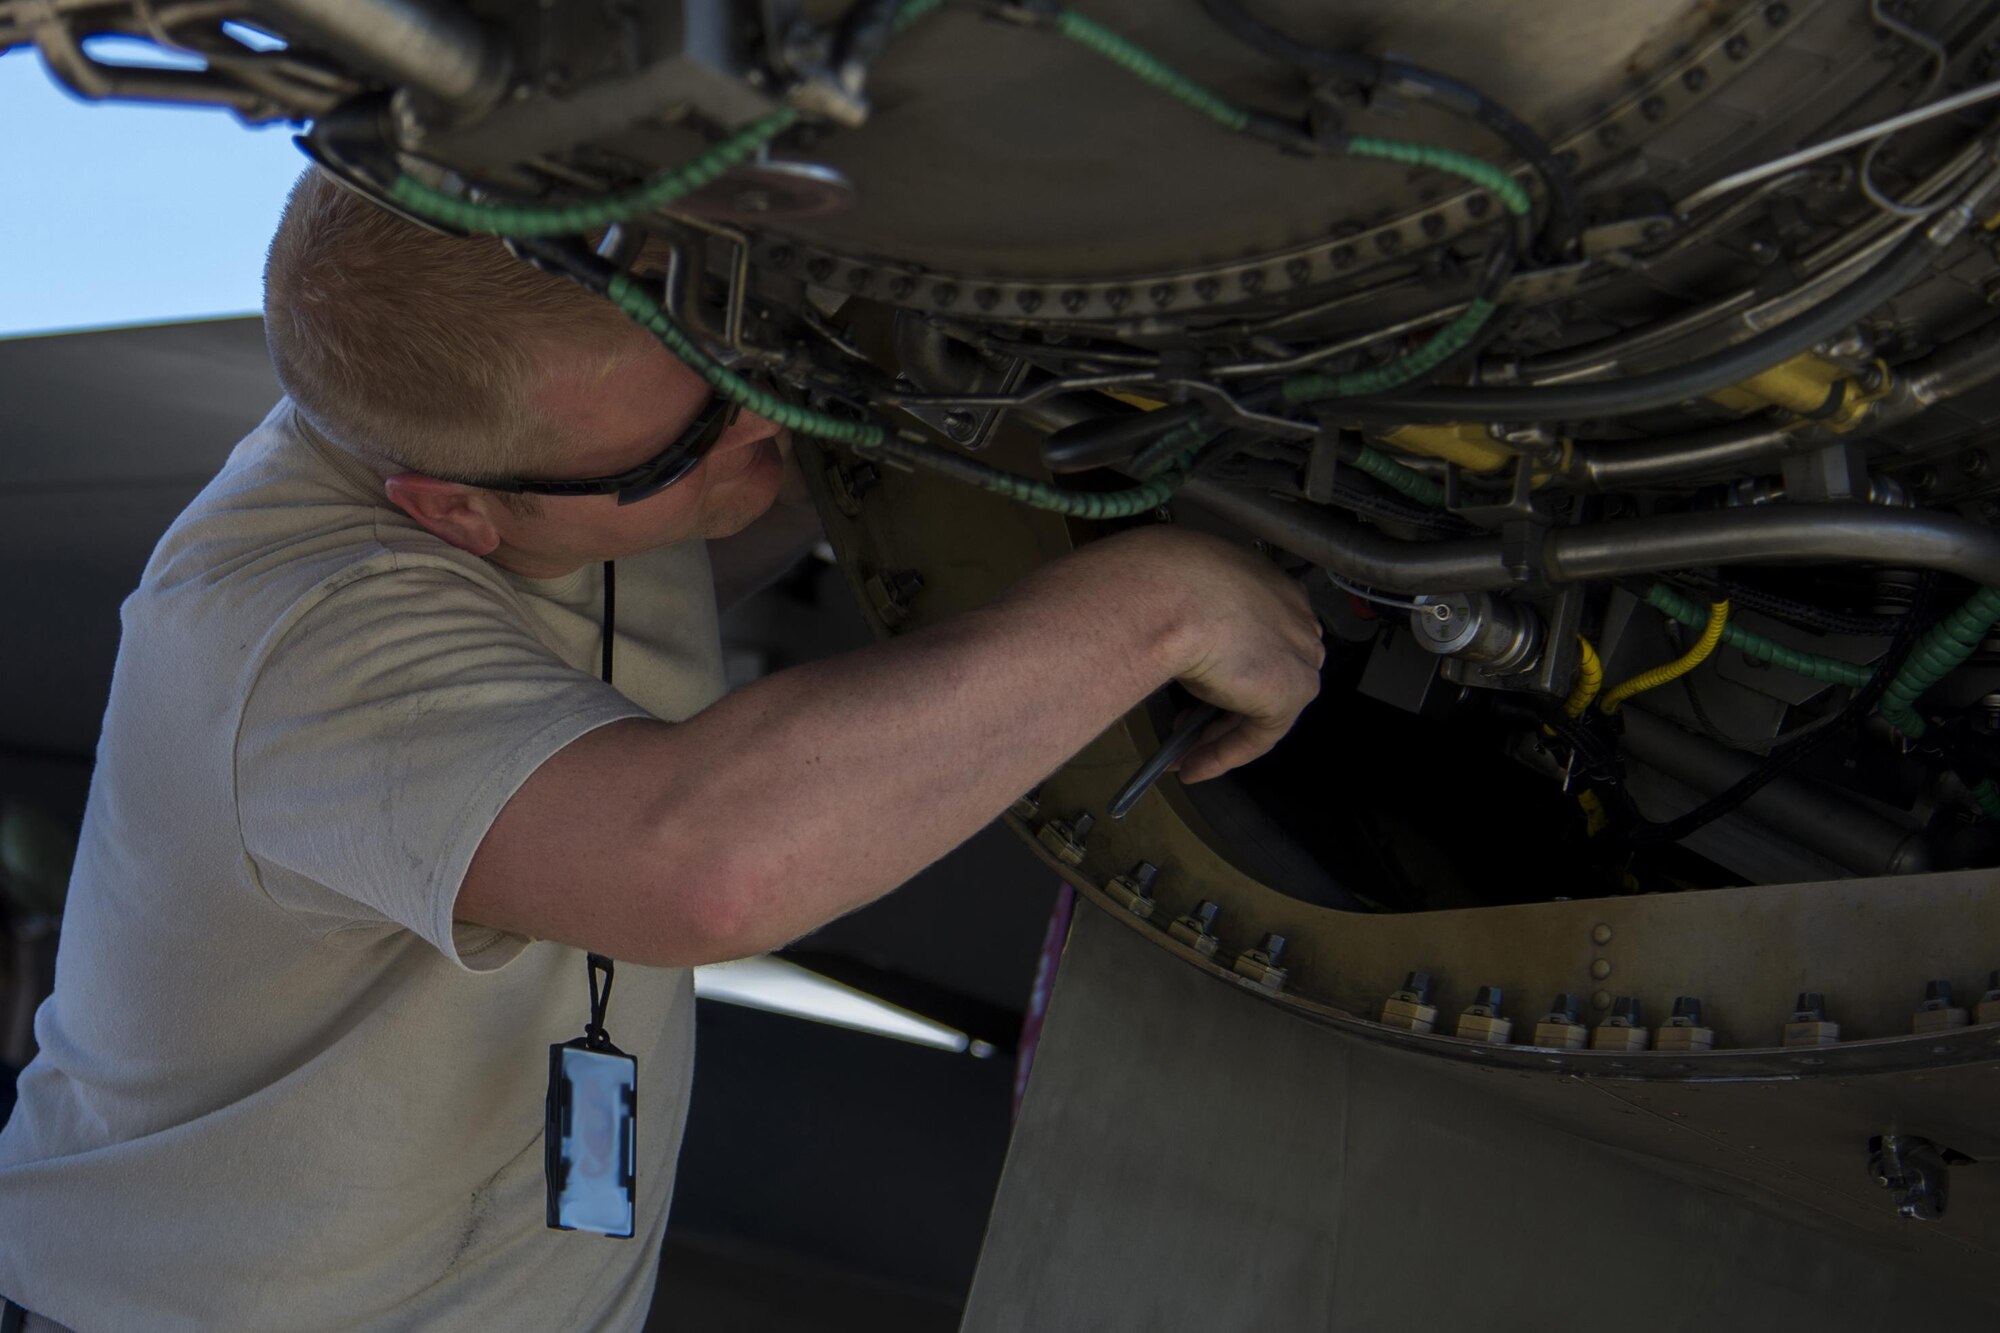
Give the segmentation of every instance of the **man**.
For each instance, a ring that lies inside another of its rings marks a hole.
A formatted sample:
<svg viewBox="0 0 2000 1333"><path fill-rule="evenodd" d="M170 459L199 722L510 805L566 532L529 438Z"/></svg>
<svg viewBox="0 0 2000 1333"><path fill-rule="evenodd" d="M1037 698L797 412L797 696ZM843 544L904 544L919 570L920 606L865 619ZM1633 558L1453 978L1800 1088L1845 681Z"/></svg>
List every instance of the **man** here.
<svg viewBox="0 0 2000 1333"><path fill-rule="evenodd" d="M514 261L492 242L442 239L380 213L309 173L291 198L267 263L266 333L287 396L166 534L130 600L51 999L37 1016L40 1049L0 1145L0 1291L45 1320L87 1329L637 1328L649 1304L692 1066L690 965L766 951L886 892L964 839L1142 698L1172 678L1233 714L1184 763L1185 780L1213 776L1268 749L1316 691L1323 650L1305 598L1258 559L1219 541L1161 529L1109 539L1041 569L992 606L862 652L780 673L723 697L710 552L725 583L754 577L755 552L788 548L798 525L765 516L785 481L779 430L755 415L714 416L702 380L589 294ZM622 1243L544 1226L543 1113L548 1044L576 1037L586 1019L584 950L620 961L608 1028L639 1065L636 1239ZM686 460L690 431L713 442L700 464L663 489L653 460ZM521 495L519 485L596 479L620 494ZM613 653L601 643L607 561L618 577ZM879 838L882 811L898 811L899 837Z"/></svg>

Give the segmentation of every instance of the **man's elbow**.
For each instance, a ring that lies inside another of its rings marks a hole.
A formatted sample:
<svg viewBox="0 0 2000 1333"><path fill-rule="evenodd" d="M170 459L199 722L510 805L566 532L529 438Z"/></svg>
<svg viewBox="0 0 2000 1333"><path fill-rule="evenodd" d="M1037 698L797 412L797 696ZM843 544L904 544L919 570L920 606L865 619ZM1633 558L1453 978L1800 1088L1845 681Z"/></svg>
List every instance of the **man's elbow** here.
<svg viewBox="0 0 2000 1333"><path fill-rule="evenodd" d="M672 909L658 912L628 947L640 955L630 960L647 966L684 967L737 959L763 952L785 937L771 935L761 905L769 902L767 880L750 857L728 851L687 864L672 876L677 883L668 893Z"/></svg>

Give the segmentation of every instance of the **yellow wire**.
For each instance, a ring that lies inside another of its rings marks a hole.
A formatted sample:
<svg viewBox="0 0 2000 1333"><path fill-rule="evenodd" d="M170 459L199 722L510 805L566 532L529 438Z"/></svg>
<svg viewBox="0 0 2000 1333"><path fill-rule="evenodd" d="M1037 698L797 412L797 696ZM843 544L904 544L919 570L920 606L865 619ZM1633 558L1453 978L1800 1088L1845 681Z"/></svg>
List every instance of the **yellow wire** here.
<svg viewBox="0 0 2000 1333"><path fill-rule="evenodd" d="M1635 676L1616 686L1602 697L1598 705L1602 713L1610 714L1631 697L1673 681L1688 673L1708 658L1720 642L1728 620L1729 604L1726 599L1712 603L1708 622L1696 644L1678 659Z"/></svg>
<svg viewBox="0 0 2000 1333"><path fill-rule="evenodd" d="M1577 680L1563 707L1567 717L1574 719L1582 716L1603 687L1604 675L1601 660L1589 640L1580 634L1577 636L1580 652Z"/></svg>

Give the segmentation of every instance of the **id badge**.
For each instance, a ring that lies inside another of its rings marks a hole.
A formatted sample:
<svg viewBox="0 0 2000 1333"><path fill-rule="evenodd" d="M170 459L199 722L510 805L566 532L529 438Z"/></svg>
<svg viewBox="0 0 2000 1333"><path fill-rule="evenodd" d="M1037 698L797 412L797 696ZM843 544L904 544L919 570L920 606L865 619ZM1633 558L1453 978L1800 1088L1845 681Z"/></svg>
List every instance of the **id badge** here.
<svg viewBox="0 0 2000 1333"><path fill-rule="evenodd" d="M634 1234L636 1195L636 1060L613 1047L583 1039L551 1046L545 1132L545 1172L547 1187L547 1224L550 1228L591 1232L610 1237L629 1238Z"/></svg>

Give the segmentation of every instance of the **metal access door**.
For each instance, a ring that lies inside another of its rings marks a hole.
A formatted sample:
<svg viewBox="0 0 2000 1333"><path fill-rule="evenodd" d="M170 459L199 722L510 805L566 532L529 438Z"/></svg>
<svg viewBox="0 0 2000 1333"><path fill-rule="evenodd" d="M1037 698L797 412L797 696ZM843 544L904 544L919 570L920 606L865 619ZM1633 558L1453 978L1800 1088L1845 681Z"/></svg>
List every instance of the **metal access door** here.
<svg viewBox="0 0 2000 1333"><path fill-rule="evenodd" d="M2000 1163L1954 1167L1950 1212L1937 1224L1903 1220L1866 1170L1869 1125L1921 1114L1938 1093L2000 1105L2000 1065L1824 1081L1651 1084L1459 1065L1401 1051L1285 1013L1169 957L1108 913L1081 909L1072 933L962 1327L970 1333L1034 1330L1406 1330L1463 1327L1500 1331L1881 1329L1911 1317L1930 1329L1994 1328L2000 1286L1986 1222L2000 1193ZM1766 1185L1762 1170L1790 1125L1798 1136L1799 1174Z"/></svg>

